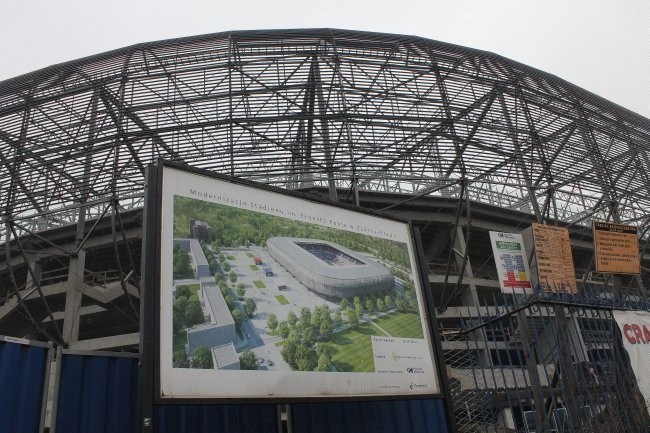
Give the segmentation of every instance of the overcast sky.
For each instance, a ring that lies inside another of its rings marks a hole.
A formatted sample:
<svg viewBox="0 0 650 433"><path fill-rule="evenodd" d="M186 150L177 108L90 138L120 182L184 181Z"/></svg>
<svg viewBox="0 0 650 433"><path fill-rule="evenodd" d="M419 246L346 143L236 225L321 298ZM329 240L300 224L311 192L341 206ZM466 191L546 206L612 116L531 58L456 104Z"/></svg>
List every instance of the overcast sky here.
<svg viewBox="0 0 650 433"><path fill-rule="evenodd" d="M427 0L358 0L282 1L272 0L110 0L4 0L1 8L3 17L0 29L0 81L54 64L142 42L232 30L325 27L415 35L446 42L490 51L558 76L624 107L650 118L650 0Z"/></svg>

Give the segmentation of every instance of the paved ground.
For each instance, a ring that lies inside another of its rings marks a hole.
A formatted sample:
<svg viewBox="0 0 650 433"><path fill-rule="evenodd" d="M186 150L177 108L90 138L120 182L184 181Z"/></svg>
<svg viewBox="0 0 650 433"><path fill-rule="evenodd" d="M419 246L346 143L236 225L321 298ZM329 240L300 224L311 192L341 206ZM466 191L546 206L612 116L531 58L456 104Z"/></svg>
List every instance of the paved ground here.
<svg viewBox="0 0 650 433"><path fill-rule="evenodd" d="M292 311L299 316L301 308L308 307L311 311L316 306L328 305L332 311L338 308L338 304L326 300L311 292L273 259L269 255L264 247L253 247L249 248L224 248L220 251L226 256L235 256L234 260L229 260L231 267L237 274L238 278L237 282L245 284L246 290L245 298L254 299L258 308L253 318L245 322L245 332L247 336L247 344L237 351L242 351L248 348L253 350L259 358L265 359L259 369L278 370L290 370L289 366L284 362L280 353L281 347L274 345L282 339L268 334L267 320L270 313L275 314L279 321L286 320L288 313ZM252 270L250 266L254 264L254 260L248 254L260 257L264 265L258 265L259 270ZM290 303L285 305L280 304L274 296L283 295ZM263 272L263 266L271 267L274 276L266 276ZM266 287L261 289L255 286L254 281L261 281ZM268 359L272 360L274 366L268 366ZM280 290L279 285L285 285L286 289Z"/></svg>
<svg viewBox="0 0 650 433"><path fill-rule="evenodd" d="M275 345L282 340L280 337L268 334L267 320L270 313L275 314L279 321L286 320L288 313L292 311L300 317L300 311L304 306L312 310L317 306L328 305L331 311L338 309L339 304L324 299L309 290L273 259L269 255L266 248L256 246L235 248L222 248L221 252L224 256L233 258L228 259L231 269L237 273L237 283L243 283L246 289L245 299L250 298L256 302L257 308L255 315L250 319L244 314L245 318L242 328L243 339L234 343L238 354L250 348L261 361L259 370L275 370L286 371L290 370L289 365L282 359L281 352L282 348ZM175 285L200 283L194 279L174 280ZM257 265L257 270L250 268L255 264L252 256L256 256L262 259L263 265ZM283 305L275 298L280 294L290 303ZM273 272L272 276L265 275L262 267L269 267ZM253 281L261 281L265 287L259 289ZM237 307L243 311L243 301L237 300ZM345 330L349 326L345 325L334 332ZM279 286L286 286L286 289L280 290ZM233 288L232 293L234 298L237 299ZM269 366L269 359L274 364Z"/></svg>

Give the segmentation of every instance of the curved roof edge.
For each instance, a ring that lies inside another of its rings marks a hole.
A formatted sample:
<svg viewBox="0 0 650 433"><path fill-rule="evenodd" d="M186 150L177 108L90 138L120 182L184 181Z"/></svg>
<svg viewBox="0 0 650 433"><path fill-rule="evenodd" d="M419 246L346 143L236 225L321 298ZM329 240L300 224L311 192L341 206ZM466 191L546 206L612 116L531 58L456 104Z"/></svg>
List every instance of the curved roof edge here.
<svg viewBox="0 0 650 433"><path fill-rule="evenodd" d="M189 43L236 36L268 36L272 37L291 36L328 36L332 38L348 36L366 37L370 39L376 38L385 42L397 42L433 45L452 51L458 51L476 55L494 58L517 67L532 75L536 75L567 87L583 100L587 101L600 108L612 111L616 111L616 115L624 117L629 121L642 123L647 127L649 119L644 116L550 73L538 69L489 51L466 47L417 36L365 31L350 30L329 28L311 28L307 29L288 29L244 30L228 31L139 43L92 55L56 64L5 80L0 82L0 95L11 92L17 88L27 86L39 81L44 81L62 70L70 69L100 60L121 55L127 55L133 52L150 47Z"/></svg>

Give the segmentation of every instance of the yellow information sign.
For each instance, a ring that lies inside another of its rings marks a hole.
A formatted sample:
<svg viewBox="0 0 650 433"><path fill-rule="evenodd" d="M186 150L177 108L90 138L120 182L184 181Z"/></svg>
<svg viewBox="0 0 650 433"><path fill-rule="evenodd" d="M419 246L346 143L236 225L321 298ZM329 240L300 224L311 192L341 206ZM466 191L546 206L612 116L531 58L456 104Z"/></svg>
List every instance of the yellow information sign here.
<svg viewBox="0 0 650 433"><path fill-rule="evenodd" d="M558 292L562 291L576 293L576 280L568 229L561 227L551 226L534 223L532 225L536 256L537 270L539 277L539 282L544 290L549 291Z"/></svg>
<svg viewBox="0 0 650 433"><path fill-rule="evenodd" d="M632 226L598 221L593 221L593 227L595 254L596 272L623 274L640 274L640 264L638 239L636 227Z"/></svg>

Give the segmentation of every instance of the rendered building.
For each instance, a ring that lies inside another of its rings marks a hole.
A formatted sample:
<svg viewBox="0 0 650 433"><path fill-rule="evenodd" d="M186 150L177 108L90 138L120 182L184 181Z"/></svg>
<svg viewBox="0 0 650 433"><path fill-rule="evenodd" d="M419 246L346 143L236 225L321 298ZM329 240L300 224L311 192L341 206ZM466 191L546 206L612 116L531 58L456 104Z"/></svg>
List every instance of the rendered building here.
<svg viewBox="0 0 650 433"><path fill-rule="evenodd" d="M174 244L180 246L185 251L189 253L192 259L191 265L194 271L196 278L208 277L212 276L209 264L198 239L174 239Z"/></svg>
<svg viewBox="0 0 650 433"><path fill-rule="evenodd" d="M210 349L230 343L238 340L235 323L226 302L213 277L200 278L201 299L204 306L204 311L207 315L206 323L193 326L187 330L187 352L190 356L200 347L206 347Z"/></svg>
<svg viewBox="0 0 650 433"><path fill-rule="evenodd" d="M275 237L267 240L266 244L270 255L310 290L323 296L333 298L346 298L380 293L392 290L395 286L394 276L386 267L375 261L334 243L320 240L282 237Z"/></svg>
<svg viewBox="0 0 650 433"><path fill-rule="evenodd" d="M228 370L240 370L240 363L239 358L235 350L233 342L212 348L211 353L212 353L213 365L215 369Z"/></svg>
<svg viewBox="0 0 650 433"><path fill-rule="evenodd" d="M209 243L212 241L213 232L212 228L209 224L205 222L200 220L190 219L189 226L190 235L194 238L202 242Z"/></svg>
<svg viewBox="0 0 650 433"><path fill-rule="evenodd" d="M569 228L581 303L646 300L650 283L648 241L650 222L650 120L554 76L496 54L417 37L328 29L239 31L140 44L53 66L0 83L0 243L0 334L50 341L78 350L139 350L139 308L145 168L161 158L410 219L421 232L429 283L443 333L444 360L459 387L457 395L470 432L478 422L490 423L489 405L519 429L532 400L525 389L506 395L502 391L525 383L535 357L531 342L546 341L537 347L552 348L558 332L569 330L579 337L580 353L541 353L542 387L562 382L553 378L553 371L577 372L573 365L561 365L561 359L603 363L615 350L611 320L587 313L550 327L556 316L529 318L528 333L515 325L462 338L455 336L471 306L484 305L486 316L499 314L503 307L487 231L522 233L535 221ZM642 274L607 276L594 272L591 225L594 220L620 222L639 228ZM601 401L629 401L630 394L621 380L601 381ZM475 383L485 376L495 382L482 388ZM502 389L501 394L479 394L483 388ZM545 390L549 405L557 390Z"/></svg>

